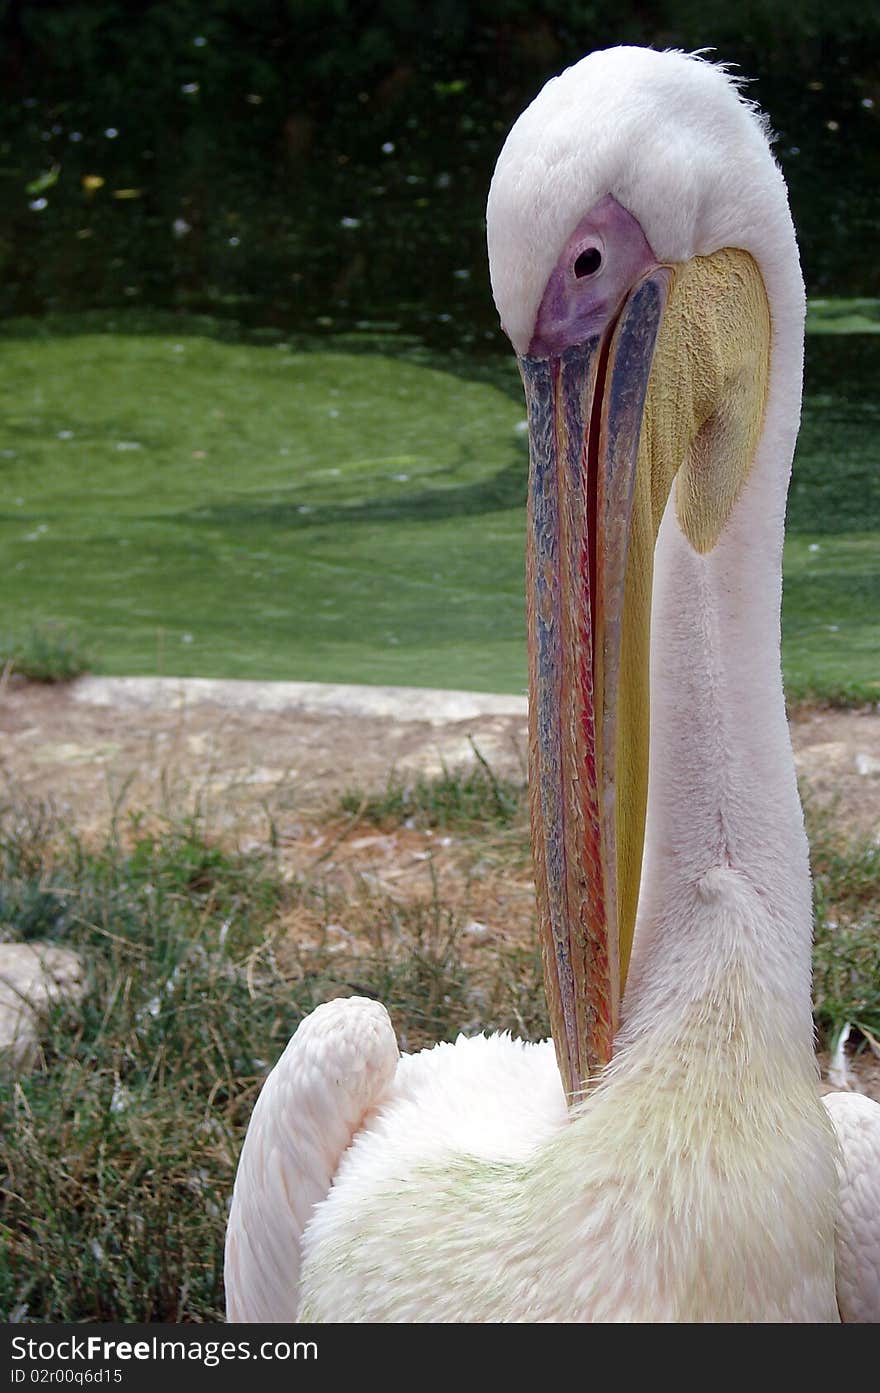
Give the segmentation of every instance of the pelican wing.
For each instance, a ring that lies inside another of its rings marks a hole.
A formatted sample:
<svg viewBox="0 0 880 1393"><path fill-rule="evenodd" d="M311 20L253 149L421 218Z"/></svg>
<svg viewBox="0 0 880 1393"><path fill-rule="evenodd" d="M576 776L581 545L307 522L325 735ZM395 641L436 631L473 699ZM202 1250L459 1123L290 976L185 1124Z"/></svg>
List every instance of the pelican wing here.
<svg viewBox="0 0 880 1393"><path fill-rule="evenodd" d="M825 1096L823 1100L833 1123L842 1152L839 1206L836 1224L836 1280L839 1311L844 1322L880 1322L880 1104L860 1094L836 1092Z"/></svg>
<svg viewBox="0 0 880 1393"><path fill-rule="evenodd" d="M240 1157L226 1238L225 1277L228 1320L238 1322L288 1322L297 1319L302 1236L316 1206L327 1197L341 1159L369 1112L379 1103L396 1070L399 1056L395 1035L385 1008L375 1001L353 998L322 1004L301 1023L260 1093Z"/></svg>

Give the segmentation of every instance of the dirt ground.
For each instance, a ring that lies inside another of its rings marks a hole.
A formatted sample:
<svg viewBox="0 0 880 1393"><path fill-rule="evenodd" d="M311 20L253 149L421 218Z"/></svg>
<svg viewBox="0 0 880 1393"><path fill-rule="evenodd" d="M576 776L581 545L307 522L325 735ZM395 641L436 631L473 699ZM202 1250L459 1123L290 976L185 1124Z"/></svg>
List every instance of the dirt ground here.
<svg viewBox="0 0 880 1393"><path fill-rule="evenodd" d="M131 809L180 812L199 804L214 826L233 828L264 823L267 811L284 821L324 809L345 790L383 787L393 769L402 774L433 773L474 760L471 739L498 772L513 773L526 768L526 718L490 715L452 723L346 714L334 709L318 715L288 705L270 711L189 698L180 703L151 705L132 700L119 705L96 705L77 694L77 685L48 687L11 680L0 696L1 770L9 784L25 796L49 798L81 828L101 827L110 815Z"/></svg>
<svg viewBox="0 0 880 1393"><path fill-rule="evenodd" d="M419 697L393 716L346 713L344 701L319 711L293 702L266 709L234 684L218 684L221 700L203 700L195 685L180 684L177 701L155 701L149 691L87 680L70 686L44 687L12 678L0 683L0 774L4 781L3 801L49 798L65 821L87 837L103 835L113 817L124 820L129 812L177 819L198 810L213 832L233 835L243 847L265 844L272 829L291 874L317 866L335 878L370 875L384 892L407 897L429 892L428 875L456 866L456 840L404 829L390 836L329 813L343 791L382 788L393 770L404 778L473 762L475 745L497 773L525 776L526 712L471 714L460 720L422 714ZM803 796L826 808L845 830L880 840L880 710L841 711L810 708L795 713L790 729ZM484 876L483 898L467 928L484 948L503 925L531 923L531 890L526 867L520 875ZM857 1086L880 1098L880 1064L862 1057L857 1063Z"/></svg>
<svg viewBox="0 0 880 1393"><path fill-rule="evenodd" d="M114 705L93 703L84 684L46 687L11 679L0 686L0 770L9 788L26 797L49 798L82 829L96 828L129 809L179 812L198 803L218 827L239 827L272 815L296 820L325 806L344 790L382 787L391 772L432 774L474 761L474 744L499 774L525 774L526 714L477 715L461 720L420 719L417 704L406 718L346 714L335 708L319 714L289 705L273 710L195 699L185 683L183 701L152 705L126 697ZM834 810L835 818L849 830L880 838L880 708L849 711L808 708L795 713L791 728L797 768L805 795Z"/></svg>

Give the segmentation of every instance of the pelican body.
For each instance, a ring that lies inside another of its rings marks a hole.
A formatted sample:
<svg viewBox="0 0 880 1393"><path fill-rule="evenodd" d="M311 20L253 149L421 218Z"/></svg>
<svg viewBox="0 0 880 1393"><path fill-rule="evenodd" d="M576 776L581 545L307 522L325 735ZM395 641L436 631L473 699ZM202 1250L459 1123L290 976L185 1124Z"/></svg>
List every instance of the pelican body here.
<svg viewBox="0 0 880 1393"><path fill-rule="evenodd" d="M684 54L621 48L592 54L549 84L511 129L494 173L487 212L490 271L501 322L518 356L529 411L530 459L527 553L532 844L552 1041L530 1046L503 1035L463 1039L401 1058L385 1008L360 999L327 1003L303 1021L262 1091L242 1151L227 1235L226 1284L230 1319L328 1321L831 1321L880 1317L880 1243L876 1215L880 1106L846 1097L826 1109L818 1097L810 996L811 884L781 682L779 621L785 500L800 411L805 296L784 182L770 152L764 122L723 69Z"/></svg>

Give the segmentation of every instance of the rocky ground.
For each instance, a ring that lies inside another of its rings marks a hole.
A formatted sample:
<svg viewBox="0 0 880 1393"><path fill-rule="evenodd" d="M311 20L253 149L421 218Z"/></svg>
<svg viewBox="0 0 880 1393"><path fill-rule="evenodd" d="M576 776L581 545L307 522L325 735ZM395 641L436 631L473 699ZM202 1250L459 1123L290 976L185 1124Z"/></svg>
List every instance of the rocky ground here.
<svg viewBox="0 0 880 1393"><path fill-rule="evenodd" d="M284 821L325 805L343 790L381 786L392 772L432 774L474 761L474 744L499 774L523 773L526 759L526 700L417 691L398 697L402 689L313 687L307 701L296 684L86 678L68 686L40 686L11 679L0 690L1 769L9 790L17 795L51 799L80 829L98 828L129 810L179 813L199 801L219 826L237 827L271 813ZM791 730L798 772L807 795L828 806L847 829L880 838L880 713L877 709L847 710L804 708L793 715Z"/></svg>
<svg viewBox="0 0 880 1393"><path fill-rule="evenodd" d="M461 864L454 839L403 831L389 836L329 813L345 790L382 788L393 770L404 779L474 762L476 748L498 774L524 777L526 754L525 699L382 689L164 680L86 678L68 686L44 687L11 679L0 684L0 771L5 782L5 801L50 800L65 822L86 837L102 837L113 819L124 823L129 815L177 818L198 811L213 831L234 836L242 844L266 842L270 828L292 873L320 864L331 877L371 874L384 889L404 898L426 893L427 862L433 875ZM848 832L880 840L880 711L806 708L793 714L791 733L802 791ZM528 869L483 877L481 908L472 931L486 949L485 936L510 930L523 934L532 920ZM880 1067L866 1059L859 1084L880 1096Z"/></svg>

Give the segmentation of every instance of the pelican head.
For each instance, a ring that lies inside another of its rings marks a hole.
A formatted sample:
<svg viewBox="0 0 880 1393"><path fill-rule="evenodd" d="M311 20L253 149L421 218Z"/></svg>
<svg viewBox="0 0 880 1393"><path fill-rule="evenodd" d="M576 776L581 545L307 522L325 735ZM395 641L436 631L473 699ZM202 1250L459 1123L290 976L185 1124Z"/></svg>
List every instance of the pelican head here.
<svg viewBox="0 0 880 1393"><path fill-rule="evenodd" d="M654 544L671 493L678 525L695 552L709 554L723 538L757 461L768 412L771 338L782 332L795 344L803 322L803 291L784 181L769 151L765 124L723 68L681 53L623 48L592 54L548 84L512 128L496 166L487 209L490 280L503 327L517 353L528 405L531 455L527 563L533 844L548 1000L563 1081L572 1096L610 1059L635 928L645 827L648 771L650 624ZM770 508L783 507L790 449Z"/></svg>

